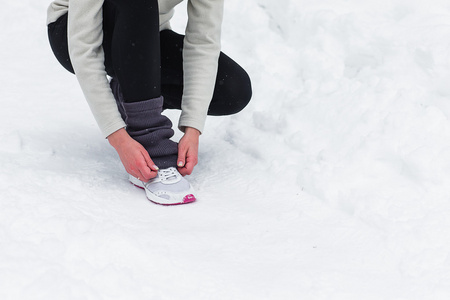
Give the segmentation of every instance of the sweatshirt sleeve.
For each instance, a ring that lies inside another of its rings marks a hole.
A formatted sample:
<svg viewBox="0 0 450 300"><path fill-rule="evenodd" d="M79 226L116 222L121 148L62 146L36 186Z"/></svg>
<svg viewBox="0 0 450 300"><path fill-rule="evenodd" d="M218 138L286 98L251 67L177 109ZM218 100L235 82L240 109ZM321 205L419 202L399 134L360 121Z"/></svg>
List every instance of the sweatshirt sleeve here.
<svg viewBox="0 0 450 300"><path fill-rule="evenodd" d="M185 36L183 54L184 84L184 88L182 102L182 112L179 123L179 127L183 132L185 127L192 127L197 129L202 133L209 105L213 95L217 75L218 61L221 46L220 42L223 13L223 0L188 0L188 22Z"/></svg>
<svg viewBox="0 0 450 300"><path fill-rule="evenodd" d="M76 76L87 101L99 127L105 137L121 128L126 126L120 115L113 95L108 82L106 71L104 65L104 54L102 46L103 38L103 17L102 12L103 0L71 0L68 11L68 40L69 52Z"/></svg>

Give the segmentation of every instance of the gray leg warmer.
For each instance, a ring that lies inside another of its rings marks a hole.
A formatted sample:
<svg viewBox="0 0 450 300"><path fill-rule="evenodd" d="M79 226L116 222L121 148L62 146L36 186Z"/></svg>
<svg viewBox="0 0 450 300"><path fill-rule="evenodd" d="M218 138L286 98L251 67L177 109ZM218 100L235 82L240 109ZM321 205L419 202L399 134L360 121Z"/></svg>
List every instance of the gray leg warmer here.
<svg viewBox="0 0 450 300"><path fill-rule="evenodd" d="M124 102L117 79L111 80L111 88L115 97L121 115L127 125L126 129L130 136L141 144L148 152L154 163L160 168L176 167L177 163L178 149L178 144L170 139L174 133L172 126L172 122L165 116L161 114L163 105L163 96L143 101L128 103Z"/></svg>

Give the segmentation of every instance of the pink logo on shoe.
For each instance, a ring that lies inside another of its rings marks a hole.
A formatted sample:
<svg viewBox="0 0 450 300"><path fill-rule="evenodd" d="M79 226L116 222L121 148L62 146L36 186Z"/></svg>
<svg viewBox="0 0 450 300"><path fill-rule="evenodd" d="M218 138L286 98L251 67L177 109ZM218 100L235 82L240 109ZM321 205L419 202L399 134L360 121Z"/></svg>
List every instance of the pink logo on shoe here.
<svg viewBox="0 0 450 300"><path fill-rule="evenodd" d="M183 203L187 203L194 202L196 199L194 195L190 194L188 195L186 195L183 199Z"/></svg>

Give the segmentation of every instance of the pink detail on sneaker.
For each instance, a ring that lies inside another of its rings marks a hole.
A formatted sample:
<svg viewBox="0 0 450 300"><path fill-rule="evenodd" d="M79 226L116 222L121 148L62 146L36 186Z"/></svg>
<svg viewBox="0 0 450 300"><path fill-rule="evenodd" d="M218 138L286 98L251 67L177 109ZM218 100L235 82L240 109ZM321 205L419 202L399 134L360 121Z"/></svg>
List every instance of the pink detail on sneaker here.
<svg viewBox="0 0 450 300"><path fill-rule="evenodd" d="M196 199L191 193L183 198L183 202L167 204L163 203L159 203L152 200L148 198L147 199L151 202L159 205L166 206L172 206L184 204L190 203L196 201Z"/></svg>
<svg viewBox="0 0 450 300"><path fill-rule="evenodd" d="M190 194L186 195L183 199L183 203L188 203L196 201L196 199L194 195Z"/></svg>
<svg viewBox="0 0 450 300"><path fill-rule="evenodd" d="M132 183L134 186L139 188L145 190L145 188Z"/></svg>

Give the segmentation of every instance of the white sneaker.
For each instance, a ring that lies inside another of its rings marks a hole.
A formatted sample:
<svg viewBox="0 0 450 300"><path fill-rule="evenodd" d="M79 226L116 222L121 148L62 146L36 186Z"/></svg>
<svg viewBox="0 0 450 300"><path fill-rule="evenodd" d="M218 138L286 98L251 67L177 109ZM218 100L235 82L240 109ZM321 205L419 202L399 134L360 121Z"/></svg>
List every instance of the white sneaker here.
<svg viewBox="0 0 450 300"><path fill-rule="evenodd" d="M148 182L143 182L135 177L130 175L128 176L131 183L138 187L145 189L146 195L149 200L155 203L165 205L173 205L190 203L195 201L194 190L187 180L183 178L176 168L172 167L165 169L160 169L157 176Z"/></svg>

